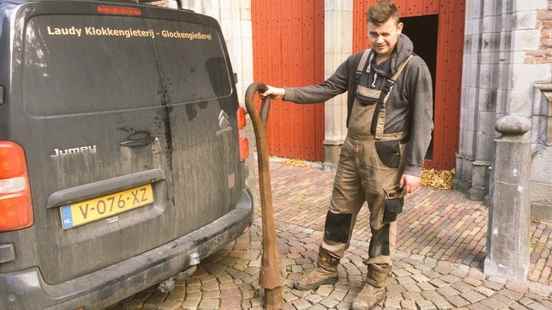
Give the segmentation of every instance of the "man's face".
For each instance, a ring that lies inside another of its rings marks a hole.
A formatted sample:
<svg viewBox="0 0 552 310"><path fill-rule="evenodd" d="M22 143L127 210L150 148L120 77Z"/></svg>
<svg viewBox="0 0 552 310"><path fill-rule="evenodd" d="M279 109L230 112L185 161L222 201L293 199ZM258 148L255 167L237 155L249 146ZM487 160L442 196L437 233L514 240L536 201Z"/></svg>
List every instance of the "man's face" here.
<svg viewBox="0 0 552 310"><path fill-rule="evenodd" d="M368 37L371 44L373 50L378 54L382 56L389 56L393 51L398 41L404 25L393 18L389 18L385 23L381 24L374 24L368 21Z"/></svg>

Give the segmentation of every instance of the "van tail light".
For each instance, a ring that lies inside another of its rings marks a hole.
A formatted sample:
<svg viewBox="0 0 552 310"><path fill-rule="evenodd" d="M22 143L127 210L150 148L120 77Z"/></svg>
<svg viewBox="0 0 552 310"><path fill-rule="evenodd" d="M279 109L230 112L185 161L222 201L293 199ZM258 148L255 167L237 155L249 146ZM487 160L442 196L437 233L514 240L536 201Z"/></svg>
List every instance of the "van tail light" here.
<svg viewBox="0 0 552 310"><path fill-rule="evenodd" d="M239 107L237 111L237 119L238 129L244 129L246 126L246 112L244 108L243 107Z"/></svg>
<svg viewBox="0 0 552 310"><path fill-rule="evenodd" d="M33 219L31 197L25 154L21 146L15 143L8 141L0 141L0 232L16 230L26 228L33 224Z"/></svg>
<svg viewBox="0 0 552 310"><path fill-rule="evenodd" d="M245 128L247 124L246 117L246 112L244 108L243 107L239 107L237 111L237 124L239 131L238 133L239 139L240 161L245 161L249 156L249 142L246 136L245 138Z"/></svg>

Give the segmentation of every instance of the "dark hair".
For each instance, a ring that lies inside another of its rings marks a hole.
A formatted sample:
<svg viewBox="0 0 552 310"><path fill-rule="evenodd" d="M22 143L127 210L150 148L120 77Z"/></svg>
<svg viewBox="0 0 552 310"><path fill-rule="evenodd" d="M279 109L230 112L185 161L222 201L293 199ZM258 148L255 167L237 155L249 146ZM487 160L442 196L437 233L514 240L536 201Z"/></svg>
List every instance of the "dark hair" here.
<svg viewBox="0 0 552 310"><path fill-rule="evenodd" d="M394 18L398 23L400 16L399 11L396 5L390 0L378 0L376 4L370 7L367 12L367 18L369 22L373 24L378 25L382 24L386 22L391 18Z"/></svg>

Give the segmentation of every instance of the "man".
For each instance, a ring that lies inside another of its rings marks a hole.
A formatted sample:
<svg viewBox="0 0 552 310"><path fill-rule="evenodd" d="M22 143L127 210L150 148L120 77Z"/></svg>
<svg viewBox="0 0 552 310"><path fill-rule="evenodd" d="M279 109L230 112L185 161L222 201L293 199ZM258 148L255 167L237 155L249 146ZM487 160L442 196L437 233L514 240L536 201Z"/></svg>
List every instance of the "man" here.
<svg viewBox="0 0 552 310"><path fill-rule="evenodd" d="M385 289L391 270L390 225L402 210L404 194L414 192L420 185L421 167L430 142L433 123L432 79L426 64L420 57L413 54L413 43L402 33L403 25L400 21L397 7L390 0L383 0L369 8L367 15L369 38L372 48L349 57L329 79L318 85L295 88L278 88L269 86L263 95L298 103L322 102L344 92L348 91L348 115L347 119L348 133L343 145L336 173L330 207L326 219L324 237L320 248L317 268L295 284L295 288L305 290L314 289L323 284L331 284L337 282L337 266L349 244L356 216L365 200L370 210L370 224L372 235L369 247L369 258L366 262L368 269L366 284L353 303L353 309L370 309L385 298Z"/></svg>

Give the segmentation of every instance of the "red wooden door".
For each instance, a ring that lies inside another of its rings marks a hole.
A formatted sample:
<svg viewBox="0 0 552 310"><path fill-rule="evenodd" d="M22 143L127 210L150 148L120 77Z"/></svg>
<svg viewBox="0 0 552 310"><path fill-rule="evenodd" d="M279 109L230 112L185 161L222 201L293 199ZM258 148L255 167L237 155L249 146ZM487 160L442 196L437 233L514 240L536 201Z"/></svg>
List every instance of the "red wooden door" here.
<svg viewBox="0 0 552 310"><path fill-rule="evenodd" d="M324 1L318 0L253 0L251 9L253 34L254 80L277 86L302 86L321 82L324 78ZM270 114L268 127L269 145L271 155L300 159L319 161L323 160L324 118L324 104L308 105L298 105L290 103L274 102Z"/></svg>
<svg viewBox="0 0 552 310"><path fill-rule="evenodd" d="M464 32L465 0L399 0L394 2L400 7L401 15L407 17L430 15L438 15L437 59L436 63L435 104L434 122L435 126L433 137L433 152L430 160L426 161L426 167L441 169L451 169L455 167L455 155L458 149L461 87ZM376 0L354 0L353 50L358 51L368 47L366 24L366 10Z"/></svg>

